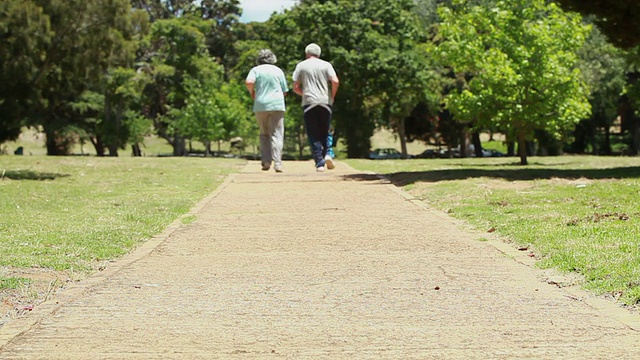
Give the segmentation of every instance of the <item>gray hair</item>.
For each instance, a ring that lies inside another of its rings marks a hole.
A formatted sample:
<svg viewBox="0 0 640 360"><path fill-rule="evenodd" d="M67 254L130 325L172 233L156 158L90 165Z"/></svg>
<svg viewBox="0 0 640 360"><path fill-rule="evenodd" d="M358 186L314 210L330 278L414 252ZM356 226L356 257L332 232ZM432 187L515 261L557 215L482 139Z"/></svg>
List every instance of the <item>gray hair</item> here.
<svg viewBox="0 0 640 360"><path fill-rule="evenodd" d="M276 64L277 60L277 58L275 54L269 49L264 49L260 50L256 61L258 65L265 64L272 64L270 65Z"/></svg>
<svg viewBox="0 0 640 360"><path fill-rule="evenodd" d="M305 53L311 55L318 57L320 57L321 53L321 49L320 46L314 43L310 43L305 49Z"/></svg>

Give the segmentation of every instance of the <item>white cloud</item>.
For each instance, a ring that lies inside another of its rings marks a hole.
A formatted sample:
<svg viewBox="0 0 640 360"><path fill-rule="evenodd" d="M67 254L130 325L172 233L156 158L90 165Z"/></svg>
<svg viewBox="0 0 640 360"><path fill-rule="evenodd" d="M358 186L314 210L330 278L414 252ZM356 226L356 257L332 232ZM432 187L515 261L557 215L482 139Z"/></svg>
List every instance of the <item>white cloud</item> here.
<svg viewBox="0 0 640 360"><path fill-rule="evenodd" d="M285 9L289 9L296 4L297 0L240 0L240 7L242 8L243 14L240 19L243 22L250 22L254 21L263 22L269 19L269 18L273 12L281 12Z"/></svg>

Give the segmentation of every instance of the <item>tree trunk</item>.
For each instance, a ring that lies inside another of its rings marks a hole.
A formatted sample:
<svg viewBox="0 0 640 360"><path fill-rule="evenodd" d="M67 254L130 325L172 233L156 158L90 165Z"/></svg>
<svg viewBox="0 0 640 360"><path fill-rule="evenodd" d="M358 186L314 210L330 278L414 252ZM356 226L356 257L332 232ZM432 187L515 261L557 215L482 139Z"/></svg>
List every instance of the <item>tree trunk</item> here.
<svg viewBox="0 0 640 360"><path fill-rule="evenodd" d="M405 120L406 119L402 118L398 121L398 134L400 138L401 145L402 159L407 159L408 157L407 149L407 145L405 133Z"/></svg>
<svg viewBox="0 0 640 360"><path fill-rule="evenodd" d="M468 130L467 132L466 127L462 127L460 130L459 135L459 140L460 144L459 149L459 154L460 158L467 158L469 155L469 137Z"/></svg>
<svg viewBox="0 0 640 360"><path fill-rule="evenodd" d="M131 145L132 151L132 156L135 157L140 157L142 156L142 152L139 144L137 143Z"/></svg>
<svg viewBox="0 0 640 360"><path fill-rule="evenodd" d="M640 123L639 118L634 115L631 131L632 140L631 153L632 156L636 156L640 154Z"/></svg>
<svg viewBox="0 0 640 360"><path fill-rule="evenodd" d="M347 153L349 158L368 158L369 151L371 150L371 138L374 132L375 126L374 122L370 120L370 118L364 114L362 100L357 98L360 96L354 93L349 103L349 107L340 111L340 117L336 120L342 120L340 129L344 129L344 135L347 145Z"/></svg>
<svg viewBox="0 0 640 360"><path fill-rule="evenodd" d="M109 144L108 148L109 150L109 156L112 157L117 157L119 156L118 152L118 148L117 144Z"/></svg>
<svg viewBox="0 0 640 360"><path fill-rule="evenodd" d="M507 156L511 157L514 156L515 156L515 142L513 141L508 141L507 144Z"/></svg>
<svg viewBox="0 0 640 360"><path fill-rule="evenodd" d="M104 157L105 155L105 147L99 135L95 135L97 136L94 138L90 138L90 140L94 147L96 152L97 157Z"/></svg>
<svg viewBox="0 0 640 360"><path fill-rule="evenodd" d="M185 139L181 137L176 135L173 142L172 141L173 151L173 155L176 156L187 156L186 143Z"/></svg>
<svg viewBox="0 0 640 360"><path fill-rule="evenodd" d="M605 133L604 146L602 150L605 155L610 155L612 154L611 141L610 137L611 135L609 126L606 126L605 129Z"/></svg>
<svg viewBox="0 0 640 360"><path fill-rule="evenodd" d="M349 158L367 158L371 147L371 143L370 139L373 134L373 127L370 121L361 117L359 119L355 119L347 125L346 135L347 143L347 152Z"/></svg>
<svg viewBox="0 0 640 360"><path fill-rule="evenodd" d="M524 134L519 134L517 135L518 139L518 154L520 158L520 165L528 165L527 156L528 151L528 147L526 137Z"/></svg>
<svg viewBox="0 0 640 360"><path fill-rule="evenodd" d="M476 131L472 135L472 142L474 146L474 148L475 156L479 158L483 157L482 146L480 138L480 133Z"/></svg>
<svg viewBox="0 0 640 360"><path fill-rule="evenodd" d="M46 140L47 155L52 156L58 156L69 155L71 152L71 146L73 141L67 137L59 130L53 130L49 128L45 128Z"/></svg>
<svg viewBox="0 0 640 360"><path fill-rule="evenodd" d="M124 115L125 108L123 100L120 100L116 106L115 125L115 136L116 134L115 141L113 147L113 156L118 157L118 149L122 147L124 149L126 145L125 141L122 137L122 123Z"/></svg>

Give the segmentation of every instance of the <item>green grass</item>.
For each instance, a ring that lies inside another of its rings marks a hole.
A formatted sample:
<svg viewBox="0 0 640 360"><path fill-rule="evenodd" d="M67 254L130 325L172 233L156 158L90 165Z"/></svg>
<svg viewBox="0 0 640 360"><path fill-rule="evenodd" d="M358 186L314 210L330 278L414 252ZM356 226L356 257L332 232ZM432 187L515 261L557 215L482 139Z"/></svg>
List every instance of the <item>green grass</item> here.
<svg viewBox="0 0 640 360"><path fill-rule="evenodd" d="M21 287L30 283L30 279L24 278L9 277L9 278L0 277L0 290L3 289L15 290L20 288Z"/></svg>
<svg viewBox="0 0 640 360"><path fill-rule="evenodd" d="M581 274L584 279L584 287L598 294L610 294L629 305L638 305L640 301L640 158L604 157L580 157L565 156L542 158L538 157L530 158L531 166L519 167L517 158L411 160L389 161L348 160L353 167L384 174L394 183L434 207L466 221L481 231L494 231L504 239L522 246L529 246L535 253L540 267Z"/></svg>
<svg viewBox="0 0 640 360"><path fill-rule="evenodd" d="M46 268L58 271L86 274L96 270L103 262L115 259L129 252L142 242L159 233L208 194L215 190L229 173L237 171L245 161L213 158L137 158L55 157L33 156L0 156L0 262L0 268ZM0 288L11 286L14 282L4 278L0 283Z"/></svg>
<svg viewBox="0 0 640 360"><path fill-rule="evenodd" d="M10 141L0 144L0 154L12 155L19 147L23 148L24 155L31 156L42 156L46 155L46 150L45 143L46 135L32 128L24 128L19 138L15 141ZM155 157L161 155L173 155L173 148L166 140L155 136L149 136L144 138L143 142L140 146L144 157ZM94 146L90 143L80 144L78 141L70 150L73 155L82 155L95 156L96 152ZM212 145L212 151L219 151L232 152L229 142L221 142L219 145L217 142ZM204 152L205 148L203 144L194 140L191 144L187 144L187 148L196 152ZM119 150L119 157L128 157L132 156L131 148L123 149ZM253 147L248 146L245 153L252 153Z"/></svg>

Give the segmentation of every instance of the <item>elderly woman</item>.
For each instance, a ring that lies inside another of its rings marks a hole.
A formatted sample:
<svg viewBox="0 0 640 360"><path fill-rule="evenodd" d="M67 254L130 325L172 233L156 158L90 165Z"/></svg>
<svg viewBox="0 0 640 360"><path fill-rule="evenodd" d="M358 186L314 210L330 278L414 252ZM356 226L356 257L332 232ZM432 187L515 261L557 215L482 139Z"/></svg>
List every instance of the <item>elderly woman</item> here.
<svg viewBox="0 0 640 360"><path fill-rule="evenodd" d="M284 137L285 94L289 91L283 71L278 67L274 65L278 60L271 50L264 49L259 51L257 59L257 65L251 69L246 79L246 86L254 100L253 110L260 128L260 142L262 170L268 172L273 161L275 172L282 172L282 156Z"/></svg>

